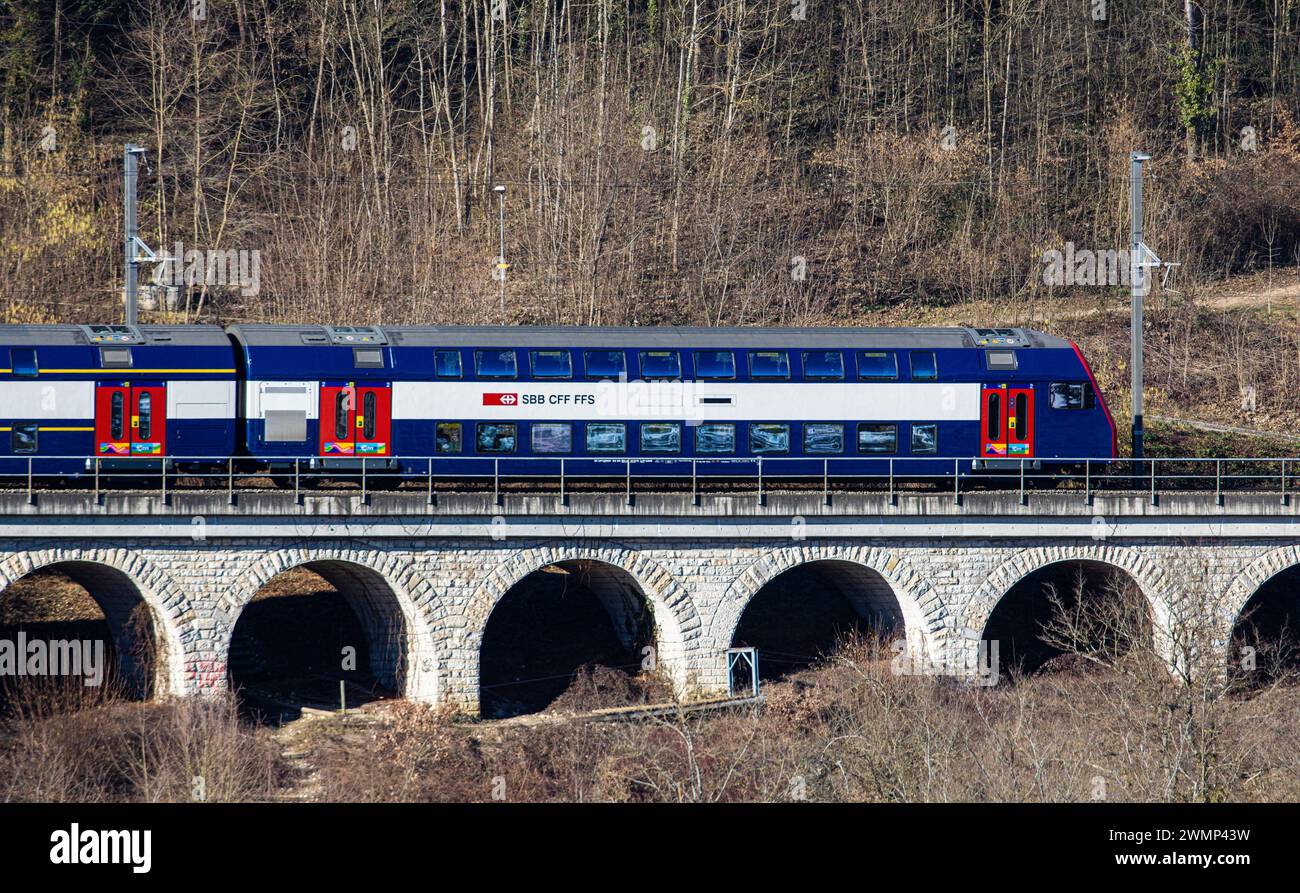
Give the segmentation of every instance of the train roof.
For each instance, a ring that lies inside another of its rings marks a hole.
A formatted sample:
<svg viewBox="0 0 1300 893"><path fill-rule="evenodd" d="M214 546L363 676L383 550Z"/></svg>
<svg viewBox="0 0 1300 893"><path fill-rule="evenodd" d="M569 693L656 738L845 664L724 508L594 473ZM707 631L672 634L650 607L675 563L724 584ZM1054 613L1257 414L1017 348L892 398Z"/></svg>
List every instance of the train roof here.
<svg viewBox="0 0 1300 893"><path fill-rule="evenodd" d="M908 328L822 327L816 328L700 327L456 326L428 326L376 327L239 324L227 329L244 347L337 345L348 346L381 345L397 347L538 347L680 348L752 346L758 348L966 348L999 347L1070 349L1070 342L1038 331L1019 328Z"/></svg>
<svg viewBox="0 0 1300 893"><path fill-rule="evenodd" d="M39 347L44 346L76 346L85 347L119 345L186 347L229 347L229 339L224 329L214 325L153 325L127 326L119 324L89 325L55 324L24 324L20 325L0 325L0 343L9 346Z"/></svg>

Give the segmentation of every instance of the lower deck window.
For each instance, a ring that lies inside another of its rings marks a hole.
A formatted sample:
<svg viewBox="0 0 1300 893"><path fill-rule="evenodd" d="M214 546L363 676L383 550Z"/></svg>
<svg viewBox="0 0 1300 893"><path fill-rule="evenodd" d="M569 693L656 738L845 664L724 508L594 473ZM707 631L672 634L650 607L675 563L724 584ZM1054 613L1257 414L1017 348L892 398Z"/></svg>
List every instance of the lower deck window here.
<svg viewBox="0 0 1300 893"><path fill-rule="evenodd" d="M568 423L534 423L531 427L531 437L532 449L534 453L572 453L572 425Z"/></svg>
<svg viewBox="0 0 1300 893"><path fill-rule="evenodd" d="M897 426L893 424L868 423L858 425L858 446L859 452L869 454L894 454L897 450Z"/></svg>
<svg viewBox="0 0 1300 893"><path fill-rule="evenodd" d="M730 454L735 452L735 425L730 423L704 423L696 426L696 452L700 454Z"/></svg>
<svg viewBox="0 0 1300 893"><path fill-rule="evenodd" d="M440 454L457 454L462 452L463 444L463 431L461 423L451 422L441 422L436 425L435 444L436 452Z"/></svg>
<svg viewBox="0 0 1300 893"><path fill-rule="evenodd" d="M39 427L35 424L14 424L11 430L11 451L16 454L27 454L36 453L38 448L38 435Z"/></svg>
<svg viewBox="0 0 1300 893"><path fill-rule="evenodd" d="M504 423L492 422L490 423L478 423L476 427L476 448L479 453L515 453L517 442L517 423Z"/></svg>
<svg viewBox="0 0 1300 893"><path fill-rule="evenodd" d="M937 425L933 424L912 425L911 442L911 452L921 454L935 454L937 450Z"/></svg>
<svg viewBox="0 0 1300 893"><path fill-rule="evenodd" d="M626 449L626 425L622 423L588 423L586 427L586 448L588 452L597 453L623 453Z"/></svg>
<svg viewBox="0 0 1300 893"><path fill-rule="evenodd" d="M679 452L681 445L681 432L680 425L676 423L642 423L640 430L641 451L646 452Z"/></svg>
<svg viewBox="0 0 1300 893"><path fill-rule="evenodd" d="M750 425L750 451L755 454L778 453L788 453L790 443L790 428L789 424L771 423L758 423Z"/></svg>
<svg viewBox="0 0 1300 893"><path fill-rule="evenodd" d="M844 446L844 428L842 424L834 423L809 423L804 425L804 450L808 453L842 453Z"/></svg>

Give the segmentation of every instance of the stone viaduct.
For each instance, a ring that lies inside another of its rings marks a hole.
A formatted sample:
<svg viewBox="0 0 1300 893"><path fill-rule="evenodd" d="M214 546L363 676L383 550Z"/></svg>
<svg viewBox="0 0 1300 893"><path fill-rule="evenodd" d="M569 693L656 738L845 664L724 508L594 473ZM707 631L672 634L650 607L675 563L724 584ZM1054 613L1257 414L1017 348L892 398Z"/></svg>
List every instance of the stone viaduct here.
<svg viewBox="0 0 1300 893"><path fill-rule="evenodd" d="M100 605L115 639L125 641L127 618L143 604L155 630L155 694L192 695L226 688L228 651L239 614L267 582L288 569L305 565L335 586L353 608L366 632L374 676L406 697L478 711L480 648L493 609L529 574L552 565L580 570L628 642L638 614L649 614L658 659L684 697L714 694L727 687L726 651L750 600L780 575L801 568L816 568L818 585L837 588L861 614L884 618L956 673L971 665L998 601L1030 573L1064 562L1083 562L1122 570L1141 591L1158 629L1189 598L1210 606L1219 646L1225 648L1242 610L1263 585L1300 562L1300 511L1278 494L1173 494L1160 496L1057 493L951 495L778 493L755 496L575 494L560 496L404 493L174 492L168 495L90 494L57 491L0 494L0 589L40 568L57 568L84 586Z"/></svg>

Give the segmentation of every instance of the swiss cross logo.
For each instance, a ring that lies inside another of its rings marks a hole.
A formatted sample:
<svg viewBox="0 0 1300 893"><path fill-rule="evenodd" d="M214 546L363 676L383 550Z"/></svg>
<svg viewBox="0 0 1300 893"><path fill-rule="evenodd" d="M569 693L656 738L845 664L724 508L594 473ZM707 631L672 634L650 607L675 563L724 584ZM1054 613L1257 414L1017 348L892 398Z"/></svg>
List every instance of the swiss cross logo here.
<svg viewBox="0 0 1300 893"><path fill-rule="evenodd" d="M518 397L517 393L485 393L483 396L483 406L513 406L518 404Z"/></svg>

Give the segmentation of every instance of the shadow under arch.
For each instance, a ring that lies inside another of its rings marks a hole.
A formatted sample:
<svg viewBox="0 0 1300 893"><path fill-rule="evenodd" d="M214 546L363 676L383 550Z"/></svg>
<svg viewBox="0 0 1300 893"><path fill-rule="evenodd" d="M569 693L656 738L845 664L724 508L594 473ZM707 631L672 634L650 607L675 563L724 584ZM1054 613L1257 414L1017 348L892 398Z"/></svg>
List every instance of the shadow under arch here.
<svg viewBox="0 0 1300 893"><path fill-rule="evenodd" d="M983 625L981 640L988 643L990 659L996 652L998 676L1003 677L1009 672L1035 673L1070 652L1101 655L1111 659L1127 654L1135 647L1154 647L1154 610L1139 581L1128 569L1101 559L1064 557L1037 566L1025 573L1000 595Z"/></svg>
<svg viewBox="0 0 1300 893"><path fill-rule="evenodd" d="M1285 679L1291 681L1300 678L1300 562L1280 569L1260 582L1240 607L1232 619L1227 658L1230 680L1235 688L1252 689Z"/></svg>
<svg viewBox="0 0 1300 893"><path fill-rule="evenodd" d="M662 601L633 571L606 558L553 556L550 560L520 575L496 594L482 627L478 650L480 713L496 718L542 711L570 688L582 668L594 668L586 681L588 690L573 697L597 699L602 706L670 699L674 693L674 670L679 669L681 650L677 623Z"/></svg>
<svg viewBox="0 0 1300 893"><path fill-rule="evenodd" d="M72 558L33 565L15 577L8 575L0 598L16 597L57 603L77 600L81 590L98 607L103 619L89 617L73 623L51 621L29 611L30 605L9 605L1 637L13 640L21 630L29 640L40 639L52 656L56 642L101 643L99 652L106 663L103 680L116 693L134 700L145 700L171 692L175 685L171 663L179 658L179 643L166 641L167 625L152 603L157 598L125 571L100 561ZM81 675L94 668L82 664ZM92 664L97 659L82 651Z"/></svg>
<svg viewBox="0 0 1300 893"><path fill-rule="evenodd" d="M854 560L839 558L817 558L794 564L769 577L747 599L733 627L730 640L731 647L756 647L761 679L774 680L808 666L830 653L846 635L892 640L908 634L907 611L894 586L880 571Z"/></svg>
<svg viewBox="0 0 1300 893"><path fill-rule="evenodd" d="M254 571L242 586L244 598L231 627L228 679L232 688L250 691L250 701L262 707L281 708L282 717L304 704L338 705L340 681L345 685L350 706L380 697L400 696L424 701L436 698L436 665L424 621L406 588L377 568L338 555L275 556Z"/></svg>

